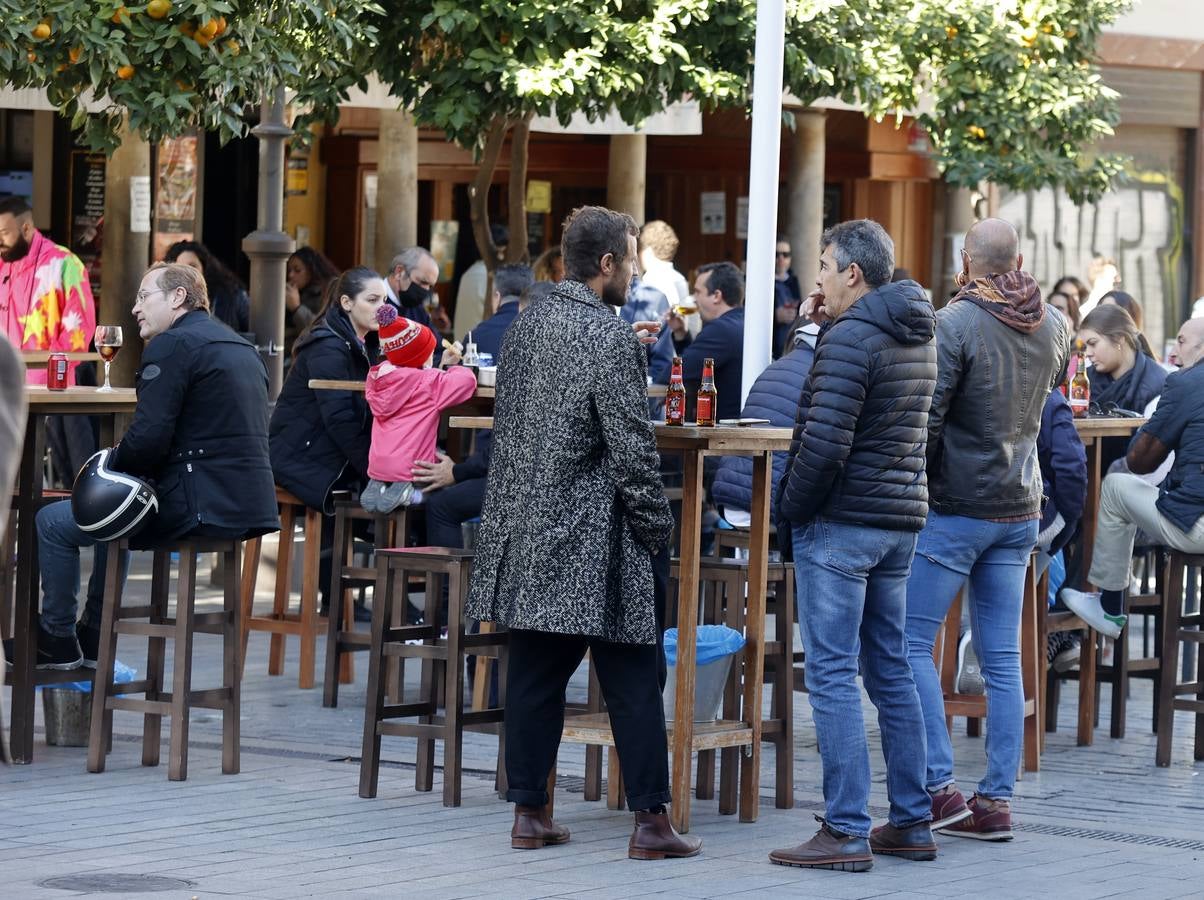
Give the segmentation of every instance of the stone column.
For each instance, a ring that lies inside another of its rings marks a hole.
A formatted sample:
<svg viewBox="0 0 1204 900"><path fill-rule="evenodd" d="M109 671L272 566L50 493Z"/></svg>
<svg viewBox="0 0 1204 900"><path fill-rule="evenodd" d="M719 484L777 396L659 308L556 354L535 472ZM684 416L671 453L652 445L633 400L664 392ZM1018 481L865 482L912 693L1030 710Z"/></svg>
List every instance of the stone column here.
<svg viewBox="0 0 1204 900"><path fill-rule="evenodd" d="M610 136L607 193L607 207L631 215L641 226L645 220L645 206L647 139L644 134L616 134Z"/></svg>
<svg viewBox="0 0 1204 900"><path fill-rule="evenodd" d="M792 257L792 269L798 278L803 295L810 293L817 275L820 252L818 246L823 227L823 202L825 171L826 114L822 109L794 110L795 127L790 136L791 148L786 190L787 215L784 231L791 243Z"/></svg>
<svg viewBox="0 0 1204 900"><path fill-rule="evenodd" d="M101 259L101 293L97 301L97 324L120 325L123 330L124 348L111 365L111 383L117 387L133 387L142 347L132 309L142 276L149 264L150 232L130 232L131 198L131 178L150 178L150 146L123 125L120 144L107 161L105 176L104 230ZM99 375L103 379L103 365L98 363Z"/></svg>
<svg viewBox="0 0 1204 900"><path fill-rule="evenodd" d="M375 233L375 264L378 271L386 275L392 259L401 249L417 244L418 188L418 128L406 110L381 110L378 142L377 195Z"/></svg>
<svg viewBox="0 0 1204 900"><path fill-rule="evenodd" d="M269 374L269 397L273 402L279 393L283 377L283 355L286 260L296 247L293 239L282 230L284 188L285 144L293 132L284 120L285 96L283 87L279 87L270 96L265 94L262 102L260 122L251 132L260 140L259 163L257 229L243 239L242 247L250 260L250 323Z"/></svg>

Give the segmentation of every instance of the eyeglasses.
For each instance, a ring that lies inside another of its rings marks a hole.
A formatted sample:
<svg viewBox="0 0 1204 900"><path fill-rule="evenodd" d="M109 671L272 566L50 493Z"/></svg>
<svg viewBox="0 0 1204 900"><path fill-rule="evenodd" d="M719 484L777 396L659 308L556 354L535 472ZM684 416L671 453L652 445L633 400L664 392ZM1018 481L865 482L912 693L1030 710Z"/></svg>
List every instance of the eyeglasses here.
<svg viewBox="0 0 1204 900"><path fill-rule="evenodd" d="M1142 417L1142 413L1137 411L1129 410L1119 407L1114 401L1108 401L1102 404L1091 402L1088 407L1088 416L1093 417L1109 417L1138 418Z"/></svg>
<svg viewBox="0 0 1204 900"><path fill-rule="evenodd" d="M775 255L779 258L790 258L792 255L790 251L777 251Z"/></svg>
<svg viewBox="0 0 1204 900"><path fill-rule="evenodd" d="M158 293L166 293L166 290L160 288L148 292L146 291L139 291L135 294L136 302L143 303L151 296Z"/></svg>

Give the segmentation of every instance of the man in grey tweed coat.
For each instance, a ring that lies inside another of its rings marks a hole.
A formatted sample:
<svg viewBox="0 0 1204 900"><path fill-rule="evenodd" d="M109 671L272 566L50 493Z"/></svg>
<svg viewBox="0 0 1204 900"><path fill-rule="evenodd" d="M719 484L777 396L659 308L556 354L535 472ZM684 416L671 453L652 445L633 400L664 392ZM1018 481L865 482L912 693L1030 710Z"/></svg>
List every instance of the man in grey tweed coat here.
<svg viewBox="0 0 1204 900"><path fill-rule="evenodd" d="M546 780L555 760L562 731L566 684L589 649L608 707L635 827L628 850L633 859L655 859L696 855L702 841L675 833L664 806L670 801L666 735L661 696L661 615L654 598L654 557L662 561L674 525L660 477L653 429L647 417L646 354L631 328L609 308L625 304L636 258L636 225L630 217L597 206L576 209L565 223L562 246L567 278L548 296L523 312L505 334L498 373L492 454L468 609L469 615L510 628L505 724L505 750L509 800L516 804L511 846L528 850L567 841L570 833L549 818Z"/></svg>

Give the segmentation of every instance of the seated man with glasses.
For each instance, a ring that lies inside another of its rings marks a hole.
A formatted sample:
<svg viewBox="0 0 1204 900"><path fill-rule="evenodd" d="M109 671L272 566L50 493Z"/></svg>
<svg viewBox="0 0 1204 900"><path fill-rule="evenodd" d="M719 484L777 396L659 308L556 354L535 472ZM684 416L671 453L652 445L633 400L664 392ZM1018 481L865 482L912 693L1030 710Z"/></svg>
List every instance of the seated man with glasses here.
<svg viewBox="0 0 1204 900"><path fill-rule="evenodd" d="M255 348L210 315L206 285L200 272L186 265L157 263L144 275L132 310L145 346L136 380L138 401L130 426L108 460L109 468L155 482L159 515L130 543L139 549L189 536L225 538L252 537L280 527L268 450L268 374ZM44 506L37 515L38 555L43 594L37 641L37 667L49 669L96 668L107 552L96 551L82 620L76 622L80 576L79 549L97 544L73 519L71 502L66 500ZM120 561L123 580L128 567L127 553Z"/></svg>
<svg viewBox="0 0 1204 900"><path fill-rule="evenodd" d="M785 345L787 336L798 315L798 311L801 300L801 288L797 277L791 268L792 256L790 241L785 236L779 235L776 243L775 258L774 304L775 308L774 321L773 354L777 357L794 349Z"/></svg>

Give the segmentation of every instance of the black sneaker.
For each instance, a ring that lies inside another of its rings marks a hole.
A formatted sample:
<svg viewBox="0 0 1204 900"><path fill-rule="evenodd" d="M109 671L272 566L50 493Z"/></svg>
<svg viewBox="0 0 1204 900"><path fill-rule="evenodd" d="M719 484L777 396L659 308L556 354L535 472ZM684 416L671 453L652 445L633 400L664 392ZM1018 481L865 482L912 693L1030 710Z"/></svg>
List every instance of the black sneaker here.
<svg viewBox="0 0 1204 900"><path fill-rule="evenodd" d="M77 624L76 635L83 656L82 667L92 669L97 668L97 662L100 636L98 627L85 625L82 621Z"/></svg>
<svg viewBox="0 0 1204 900"><path fill-rule="evenodd" d="M74 634L62 637L53 635L46 631L39 622L38 627L37 652L35 668L54 670L72 670L80 667L83 657L79 644ZM3 642L4 652L8 666L13 666L15 646L12 638Z"/></svg>

